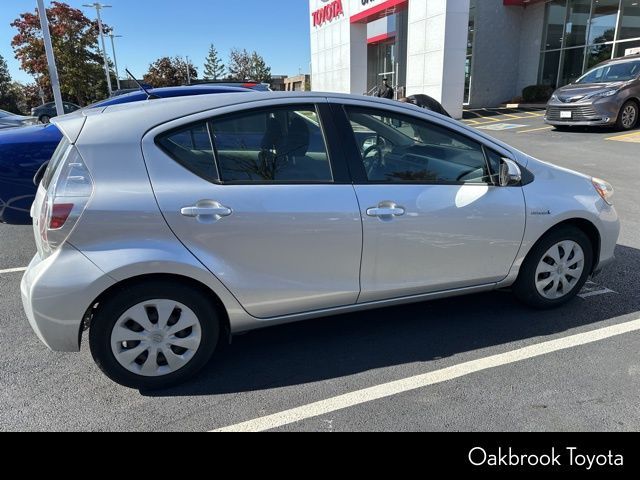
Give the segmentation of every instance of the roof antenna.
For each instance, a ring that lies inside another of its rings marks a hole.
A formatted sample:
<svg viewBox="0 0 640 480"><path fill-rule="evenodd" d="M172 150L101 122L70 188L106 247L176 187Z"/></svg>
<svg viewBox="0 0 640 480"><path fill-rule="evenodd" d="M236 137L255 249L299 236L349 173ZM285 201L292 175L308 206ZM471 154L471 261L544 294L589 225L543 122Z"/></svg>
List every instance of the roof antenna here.
<svg viewBox="0 0 640 480"><path fill-rule="evenodd" d="M151 93L144 87L142 83L138 81L132 73L127 69L125 69L126 72L147 96L147 100L159 99L160 97Z"/></svg>

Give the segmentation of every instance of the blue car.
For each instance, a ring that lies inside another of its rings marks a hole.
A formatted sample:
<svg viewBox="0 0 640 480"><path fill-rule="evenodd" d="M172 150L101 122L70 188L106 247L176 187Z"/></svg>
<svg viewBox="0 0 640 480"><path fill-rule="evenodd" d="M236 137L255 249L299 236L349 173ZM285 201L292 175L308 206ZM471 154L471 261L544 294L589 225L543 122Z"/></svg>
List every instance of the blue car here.
<svg viewBox="0 0 640 480"><path fill-rule="evenodd" d="M53 125L40 125L0 131L0 223L16 225L31 225L30 209L37 190L33 182L34 177L42 165L50 160L62 137L61 132ZM251 89L227 86L186 86L151 89L148 93L157 98L167 98L198 95L241 92L251 92ZM86 108L103 108L108 106L148 100L147 94L141 90L131 93L107 99Z"/></svg>

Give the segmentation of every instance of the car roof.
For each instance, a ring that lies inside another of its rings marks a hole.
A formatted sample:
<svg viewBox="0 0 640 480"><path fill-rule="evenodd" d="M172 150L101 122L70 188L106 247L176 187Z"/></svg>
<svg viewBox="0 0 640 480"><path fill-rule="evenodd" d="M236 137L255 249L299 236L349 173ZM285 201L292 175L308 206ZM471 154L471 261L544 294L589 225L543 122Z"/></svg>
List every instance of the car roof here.
<svg viewBox="0 0 640 480"><path fill-rule="evenodd" d="M169 87L148 89L150 94L163 98L182 97L186 96L240 92L247 92L251 91L250 89L231 86L193 85L195 86ZM143 101L147 99L147 94L141 90L137 90L101 101L89 106L88 108L97 108L121 104Z"/></svg>
<svg viewBox="0 0 640 480"><path fill-rule="evenodd" d="M423 109L409 104L401 104L396 101L359 95L313 92L268 92L246 91L241 94L237 93L225 93L147 100L130 103L113 105L102 108L86 109L61 117L54 118L52 122L61 129L73 144L82 132L84 141L102 143L105 131L104 126L108 125L110 138L140 139L150 129L177 119L222 108L242 105L248 108L253 104L260 106L264 101L281 100L301 101L308 100L310 104L320 102L328 97L338 99L367 101L373 105L377 104L398 107L409 108L421 113L431 113Z"/></svg>
<svg viewBox="0 0 640 480"><path fill-rule="evenodd" d="M595 67L593 68L597 68L609 65L616 64L621 64L634 61L640 60L640 54L636 54L638 55L631 55L623 57L620 57L602 62Z"/></svg>

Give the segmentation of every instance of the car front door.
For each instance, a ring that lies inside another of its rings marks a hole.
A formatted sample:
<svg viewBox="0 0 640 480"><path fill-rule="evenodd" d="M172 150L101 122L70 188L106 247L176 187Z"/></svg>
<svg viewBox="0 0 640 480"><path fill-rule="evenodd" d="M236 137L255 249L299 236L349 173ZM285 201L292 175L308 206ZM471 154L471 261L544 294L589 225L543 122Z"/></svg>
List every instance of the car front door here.
<svg viewBox="0 0 640 480"><path fill-rule="evenodd" d="M356 105L332 105L340 128L348 133L344 139L355 181L355 188L361 208L364 235L360 302L365 302L404 297L495 283L507 277L521 246L525 227L525 201L521 187L502 188L495 185L493 174L497 173L502 154L457 131L405 110L384 110Z"/></svg>
<svg viewBox="0 0 640 480"><path fill-rule="evenodd" d="M327 138L335 134L332 121L325 121L330 109L325 99L305 100L299 103L275 104L271 102L253 103L250 110L229 109L211 114L199 114L195 120L183 120L174 125L160 127L149 133L142 142L145 158L158 203L171 229L187 247L229 290L252 316L263 319L355 304L360 291L359 279L362 242L362 229L357 200L341 150L328 146Z"/></svg>

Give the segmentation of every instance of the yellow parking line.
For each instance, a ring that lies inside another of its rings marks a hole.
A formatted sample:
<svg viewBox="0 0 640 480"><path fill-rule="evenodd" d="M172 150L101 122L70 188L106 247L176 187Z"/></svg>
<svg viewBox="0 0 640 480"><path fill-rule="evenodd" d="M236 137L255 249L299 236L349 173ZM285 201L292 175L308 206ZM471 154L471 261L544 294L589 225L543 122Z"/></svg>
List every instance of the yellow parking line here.
<svg viewBox="0 0 640 480"><path fill-rule="evenodd" d="M640 142L640 132L632 132L630 133L629 133L612 137L606 138L606 140L618 141L633 142Z"/></svg>
<svg viewBox="0 0 640 480"><path fill-rule="evenodd" d="M555 128L552 126L546 126L544 127L526 130L523 130L516 133L522 134L521 133L537 132L535 131L549 130Z"/></svg>
<svg viewBox="0 0 640 480"><path fill-rule="evenodd" d="M468 119L467 120L463 120L463 122L468 124L473 125L480 123L480 122L476 120L472 120Z"/></svg>

